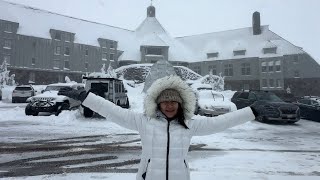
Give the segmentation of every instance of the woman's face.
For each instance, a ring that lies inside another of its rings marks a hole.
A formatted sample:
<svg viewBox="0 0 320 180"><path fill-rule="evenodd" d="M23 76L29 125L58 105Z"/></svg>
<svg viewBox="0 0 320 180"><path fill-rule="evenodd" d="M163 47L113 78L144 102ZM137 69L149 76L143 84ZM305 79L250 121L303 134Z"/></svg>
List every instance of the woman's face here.
<svg viewBox="0 0 320 180"><path fill-rule="evenodd" d="M178 102L172 101L165 101L160 103L160 109L163 114L168 118L172 118L177 115L178 110L178 106L179 106Z"/></svg>

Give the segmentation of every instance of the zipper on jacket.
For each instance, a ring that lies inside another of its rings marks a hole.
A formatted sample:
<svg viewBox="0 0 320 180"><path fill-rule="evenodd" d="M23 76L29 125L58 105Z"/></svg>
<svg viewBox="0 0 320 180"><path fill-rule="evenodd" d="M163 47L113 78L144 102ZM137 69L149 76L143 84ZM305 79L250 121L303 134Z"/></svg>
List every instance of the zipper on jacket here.
<svg viewBox="0 0 320 180"><path fill-rule="evenodd" d="M169 155L170 141L170 134L169 129L170 125L170 121L168 121L167 132L167 149L166 164L166 180L169 180Z"/></svg>
<svg viewBox="0 0 320 180"><path fill-rule="evenodd" d="M149 158L148 161L145 171L142 175L143 179L147 178L146 177L147 172L148 168L148 166L151 160Z"/></svg>

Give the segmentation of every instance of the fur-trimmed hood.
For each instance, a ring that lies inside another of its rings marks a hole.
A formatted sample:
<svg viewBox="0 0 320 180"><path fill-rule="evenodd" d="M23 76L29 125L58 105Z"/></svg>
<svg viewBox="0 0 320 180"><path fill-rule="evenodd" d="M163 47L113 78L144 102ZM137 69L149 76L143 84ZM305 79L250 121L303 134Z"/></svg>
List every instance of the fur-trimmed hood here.
<svg viewBox="0 0 320 180"><path fill-rule="evenodd" d="M183 102L181 103L186 120L191 119L191 118L194 114L195 107L196 103L196 98L194 93L190 87L188 86L186 82L182 80L179 76L171 75L172 76L167 76L159 79L154 82L147 91L146 98L145 96L144 102L144 106L145 114L150 117L156 117L157 105L156 100L159 95L163 90L168 89L173 89L179 92Z"/></svg>

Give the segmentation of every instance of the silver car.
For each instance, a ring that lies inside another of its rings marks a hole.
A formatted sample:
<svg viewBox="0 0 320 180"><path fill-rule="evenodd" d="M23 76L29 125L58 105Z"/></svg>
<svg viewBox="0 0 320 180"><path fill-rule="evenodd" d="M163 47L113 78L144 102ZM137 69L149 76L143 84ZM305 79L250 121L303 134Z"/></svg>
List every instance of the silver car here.
<svg viewBox="0 0 320 180"><path fill-rule="evenodd" d="M30 85L18 85L20 86L16 86L12 93L12 103L25 103L28 98L33 96L35 95L35 91L33 87Z"/></svg>

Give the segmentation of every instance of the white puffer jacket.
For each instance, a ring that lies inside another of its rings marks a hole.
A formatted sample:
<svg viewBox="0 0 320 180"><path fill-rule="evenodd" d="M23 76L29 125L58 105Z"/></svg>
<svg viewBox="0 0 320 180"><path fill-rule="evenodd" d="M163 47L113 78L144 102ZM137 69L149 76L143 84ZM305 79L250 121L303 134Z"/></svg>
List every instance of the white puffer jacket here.
<svg viewBox="0 0 320 180"><path fill-rule="evenodd" d="M189 86L177 76L168 76L157 80L149 89L144 102L145 114L140 114L120 107L100 97L90 93L82 104L88 107L99 114L126 128L138 131L141 136L142 148L142 152L140 164L136 180L190 180L190 174L187 159L187 155L192 136L207 135L212 134L254 119L255 118L250 108L246 108L215 117L211 117L193 116L195 105L195 98L194 94ZM163 89L176 89L180 94L183 101L182 105L186 119L186 124L189 129L187 129L174 120L170 122L165 119L164 115L158 113L156 99Z"/></svg>

